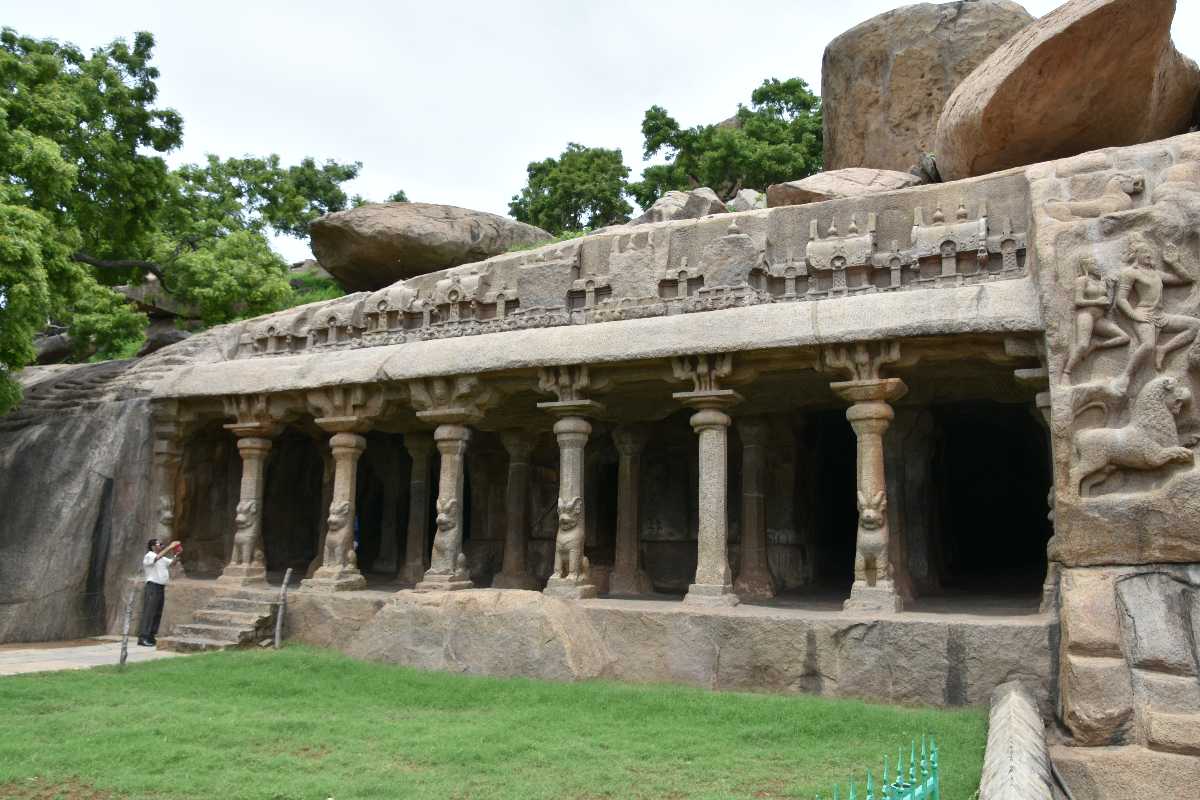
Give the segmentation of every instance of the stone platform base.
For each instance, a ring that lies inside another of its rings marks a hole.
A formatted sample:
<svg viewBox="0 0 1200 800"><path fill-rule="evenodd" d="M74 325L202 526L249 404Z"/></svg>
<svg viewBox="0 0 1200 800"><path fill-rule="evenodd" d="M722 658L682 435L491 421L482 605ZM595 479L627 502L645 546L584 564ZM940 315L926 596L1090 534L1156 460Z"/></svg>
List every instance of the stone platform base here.
<svg viewBox="0 0 1200 800"><path fill-rule="evenodd" d="M365 577L357 570L320 567L316 570L312 577L302 580L300 586L303 590L330 592L343 591L352 591L365 589L367 585Z"/></svg>
<svg viewBox="0 0 1200 800"><path fill-rule="evenodd" d="M547 596L566 599L592 599L598 597L598 589L590 583L577 583L573 581L557 577L550 577L544 591Z"/></svg>
<svg viewBox="0 0 1200 800"><path fill-rule="evenodd" d="M1020 678L1046 708L1057 622L1050 616L1033 613L1017 615L914 612L875 615L834 610L741 604L735 607L696 607L671 599L596 599L580 603L529 591L486 589L438 592L370 588L351 592L289 591L285 627L286 640L337 649L363 659L462 673L564 680L603 678L642 682L677 682L717 689L795 692L937 706L987 705L993 687ZM190 622L194 611L210 602L217 587L216 580L183 579L168 586L164 634L177 622ZM265 598L276 599L278 586L262 591Z"/></svg>

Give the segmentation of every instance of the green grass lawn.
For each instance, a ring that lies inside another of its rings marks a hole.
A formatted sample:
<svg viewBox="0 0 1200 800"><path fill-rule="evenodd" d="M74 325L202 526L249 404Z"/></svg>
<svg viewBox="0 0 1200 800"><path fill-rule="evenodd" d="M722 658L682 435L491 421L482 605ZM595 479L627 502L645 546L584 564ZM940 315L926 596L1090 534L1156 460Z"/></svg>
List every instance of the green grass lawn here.
<svg viewBox="0 0 1200 800"><path fill-rule="evenodd" d="M936 736L941 749L944 800L970 800L977 790L986 734L986 713L979 709L950 711L897 707L811 697L712 692L686 687L599 682L574 684L458 676L354 661L337 653L295 646L278 651L242 651L164 660L132 666L0 678L0 797L73 798L486 798L811 798L818 792L827 797L830 783L871 766L877 771L882 757L924 733Z"/></svg>

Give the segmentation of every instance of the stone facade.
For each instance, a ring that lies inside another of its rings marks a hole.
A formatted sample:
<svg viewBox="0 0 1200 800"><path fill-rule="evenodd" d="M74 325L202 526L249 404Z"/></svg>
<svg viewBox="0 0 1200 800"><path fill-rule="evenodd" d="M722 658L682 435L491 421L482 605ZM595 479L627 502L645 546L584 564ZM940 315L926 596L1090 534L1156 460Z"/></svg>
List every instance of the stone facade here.
<svg viewBox="0 0 1200 800"><path fill-rule="evenodd" d="M0 541L16 541L36 508L12 470L37 463L38 442L86 435L81 422L121 424L121 446L103 439L88 467L112 469L119 453L134 453L110 491L143 533L184 540L184 568L219 591L254 591L287 566L304 573L293 635L370 657L432 667L568 678L602 676L800 690L837 684L837 694L871 696L881 675L891 675L885 699L951 704L984 702L994 686L1014 678L1034 685L1066 734L1051 752L1078 785L1104 785L1116 763L1180 763L1193 775L1200 755L1200 665L1195 632L1200 562L1195 379L1200 353L1200 133L967 179L845 199L627 227L413 278L388 287L208 331L133 364L31 373L26 404L0 422L6 513ZM28 585L0 580L15 599L0 611L0 629L16 639L32 630L13 621ZM970 665L998 657L994 670L942 670L934 688L919 679L929 658ZM63 396L86 375L106 392L91 408L74 408ZM65 510L52 520L51 542L82 523ZM115 573L87 579L115 608ZM97 548L129 555L90 518ZM343 602L357 622L337 629ZM128 480L141 480L151 491L131 495Z"/></svg>

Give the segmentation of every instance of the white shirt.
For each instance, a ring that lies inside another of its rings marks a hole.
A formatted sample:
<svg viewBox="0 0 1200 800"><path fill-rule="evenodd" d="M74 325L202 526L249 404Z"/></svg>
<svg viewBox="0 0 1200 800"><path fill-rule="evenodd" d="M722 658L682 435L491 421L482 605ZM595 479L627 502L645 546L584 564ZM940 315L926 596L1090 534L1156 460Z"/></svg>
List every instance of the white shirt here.
<svg viewBox="0 0 1200 800"><path fill-rule="evenodd" d="M156 583L164 586L168 584L169 580L169 568L173 562L172 558L166 557L156 558L156 554L152 551L148 551L143 558L143 567L146 581Z"/></svg>

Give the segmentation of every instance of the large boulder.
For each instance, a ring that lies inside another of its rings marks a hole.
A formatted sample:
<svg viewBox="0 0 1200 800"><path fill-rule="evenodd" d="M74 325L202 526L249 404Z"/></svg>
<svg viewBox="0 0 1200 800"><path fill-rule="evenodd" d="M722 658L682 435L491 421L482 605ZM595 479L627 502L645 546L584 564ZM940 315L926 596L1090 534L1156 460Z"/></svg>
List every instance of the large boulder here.
<svg viewBox="0 0 1200 800"><path fill-rule="evenodd" d="M831 171L854 166L906 171L917 162L921 154L931 149L940 113L952 90L1005 41L1035 19L1018 4L1009 0L972 0L939 4L923 3L895 9L862 23L834 39L824 51L822 71L822 105L824 132L824 165Z"/></svg>
<svg viewBox="0 0 1200 800"><path fill-rule="evenodd" d="M766 197L768 207L798 205L901 189L920 184L922 180L911 174L902 172L864 168L848 168L829 172L823 172L803 179L769 186Z"/></svg>
<svg viewBox="0 0 1200 800"><path fill-rule="evenodd" d="M354 209L328 214L314 221L310 226L311 246L321 265L348 291L378 290L404 278L480 260L506 252L516 246L530 245L554 238L544 230L494 214L451 206L425 203L384 203L364 205Z"/></svg>
<svg viewBox="0 0 1200 800"><path fill-rule="evenodd" d="M1131 145L1186 133L1194 118L1200 87L1200 69L1175 49L1170 34L1176 0L1072 0L1023 30L984 61L951 95L939 120L935 146L938 169L945 180L955 180L1031 163L1065 157L1104 147Z"/></svg>
<svg viewBox="0 0 1200 800"><path fill-rule="evenodd" d="M686 219L696 219L710 214L725 213L727 208L714 191L706 186L686 192L682 191L668 191L640 216L628 223L632 225Z"/></svg>

